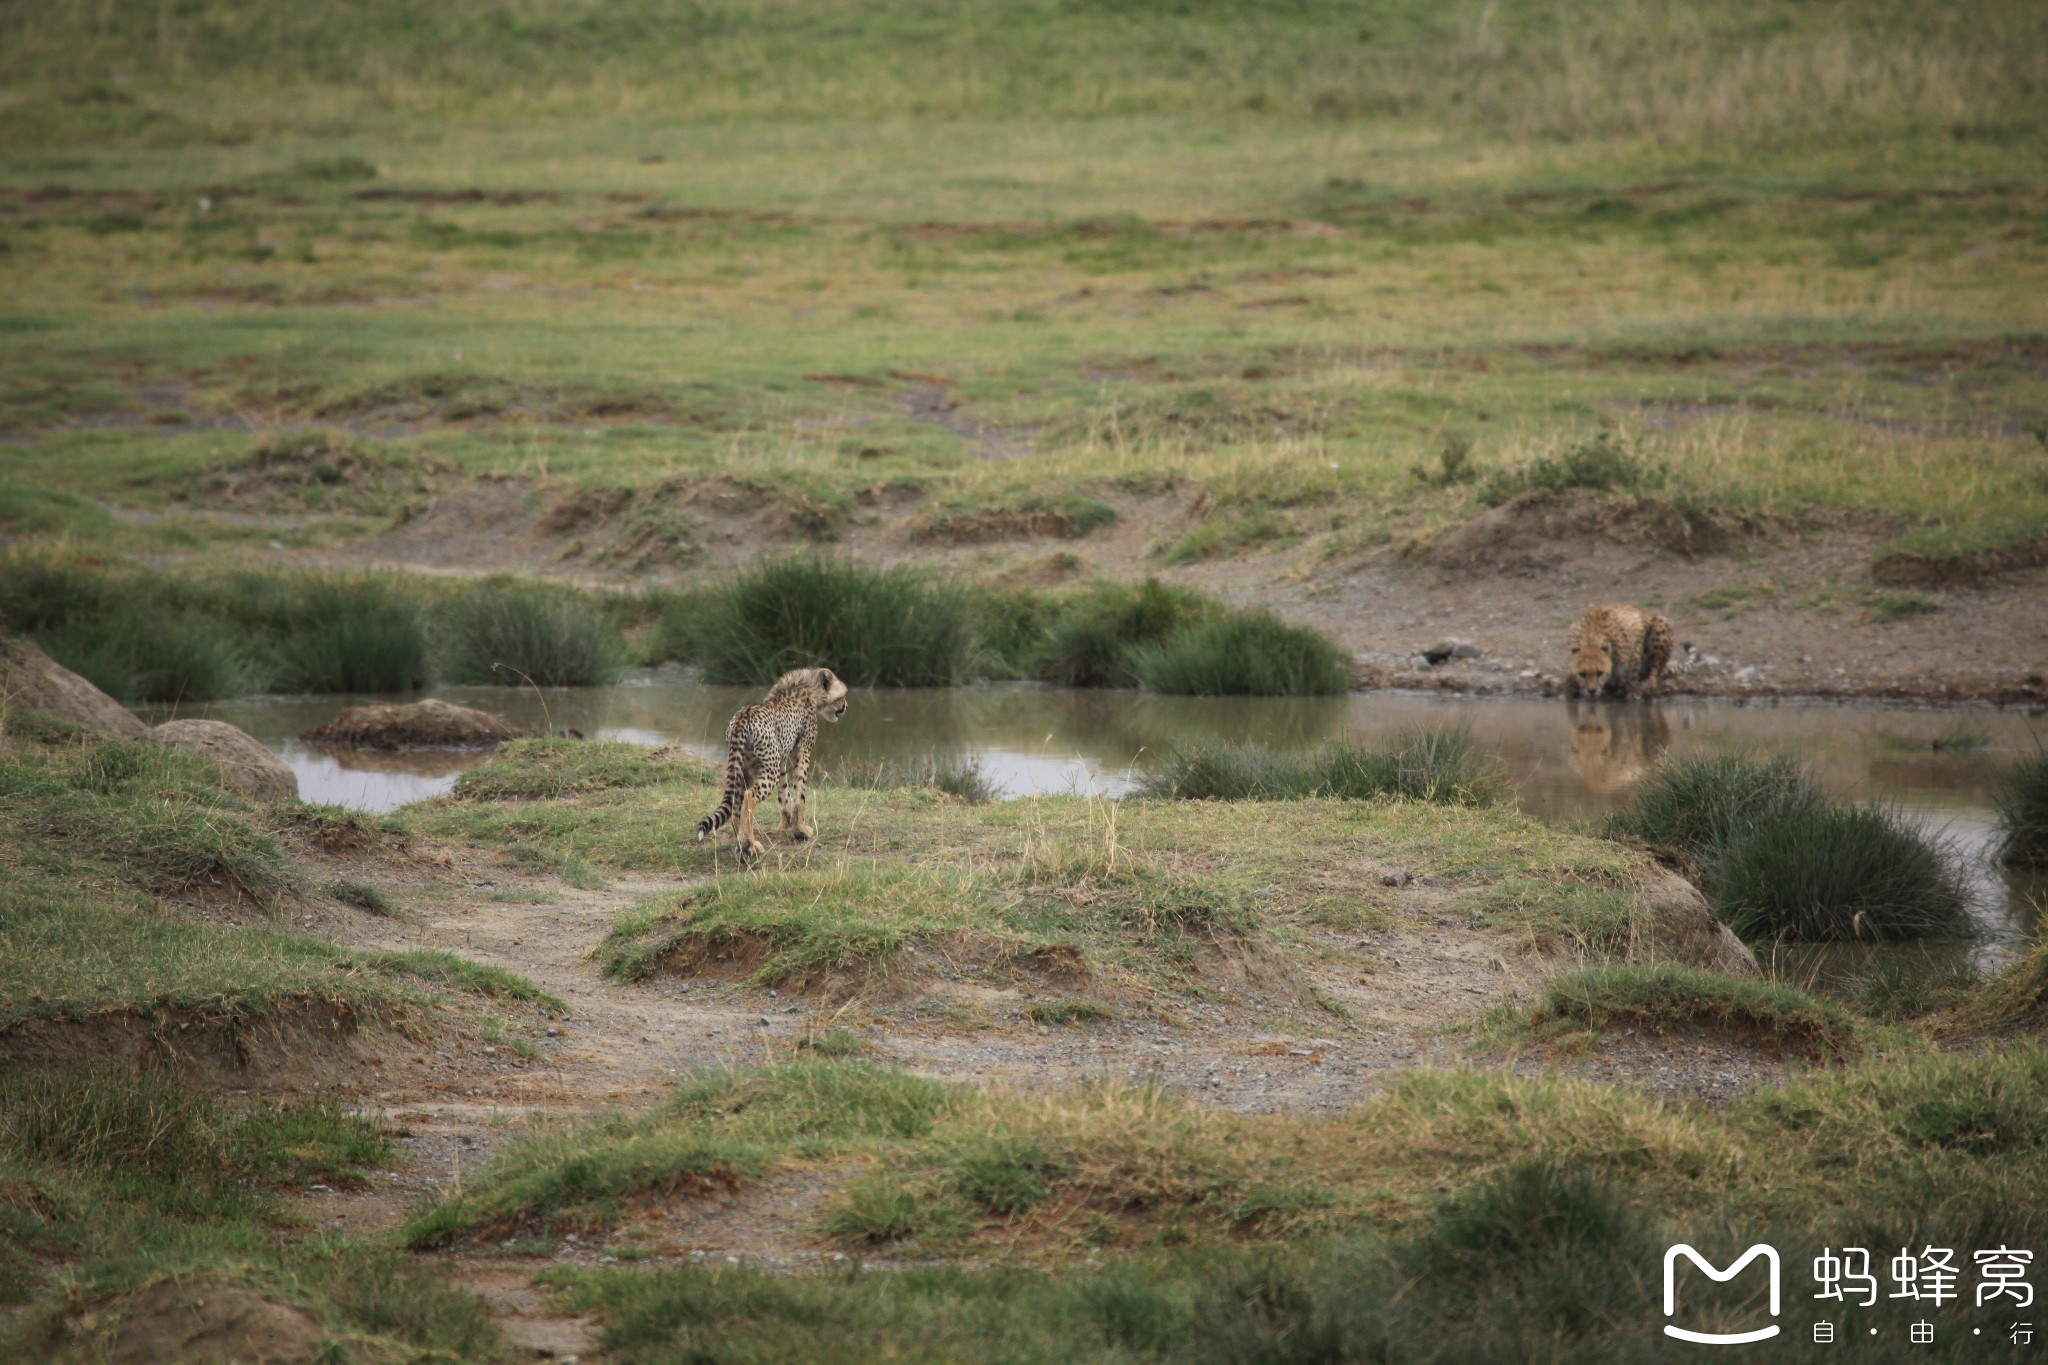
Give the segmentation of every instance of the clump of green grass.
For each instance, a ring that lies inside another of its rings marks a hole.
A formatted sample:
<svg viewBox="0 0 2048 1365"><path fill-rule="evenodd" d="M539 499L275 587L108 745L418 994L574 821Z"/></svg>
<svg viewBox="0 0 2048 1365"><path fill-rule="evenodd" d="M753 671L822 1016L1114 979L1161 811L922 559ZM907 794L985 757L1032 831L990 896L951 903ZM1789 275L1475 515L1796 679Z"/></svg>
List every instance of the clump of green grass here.
<svg viewBox="0 0 2048 1365"><path fill-rule="evenodd" d="M1069 687L1129 687L1139 682L1134 654L1145 647L1162 644L1183 631L1218 616L1220 607L1191 590L1173 588L1150 579L1136 588L1111 583L1101 584L1060 604L1041 641L1030 652L1032 677Z"/></svg>
<svg viewBox="0 0 2048 1365"><path fill-rule="evenodd" d="M1942 608L1938 602L1922 594L1909 591L1891 591L1874 594L1868 602L1868 618L1872 623L1887 624L1939 612Z"/></svg>
<svg viewBox="0 0 2048 1365"><path fill-rule="evenodd" d="M1026 1014L1033 1022L1050 1026L1066 1026L1076 1024L1114 1021L1116 1015L1112 1009L1098 1002L1074 998L1061 998L1053 1000L1035 1002L1027 1008Z"/></svg>
<svg viewBox="0 0 2048 1365"><path fill-rule="evenodd" d="M869 790L890 790L929 786L972 804L986 804L999 794L993 782L987 777L978 756L941 755L934 753L921 760L848 760L836 761L820 777L830 784Z"/></svg>
<svg viewBox="0 0 2048 1365"><path fill-rule="evenodd" d="M1609 836L1630 839L1701 869L1736 837L1780 817L1801 815L1825 808L1827 799L1796 760L1782 756L1765 759L1744 755L1714 755L1680 758L1665 762L1638 790L1631 804L1609 817Z"/></svg>
<svg viewBox="0 0 2048 1365"><path fill-rule="evenodd" d="M1158 799L1205 800L1284 800L1322 797L1363 800L1386 796L1444 804L1489 805L1506 798L1510 788L1498 768L1478 756L1466 729L1404 731L1376 749L1352 742L1333 743L1304 755L1288 755L1257 744L1177 749L1142 779L1138 794Z"/></svg>
<svg viewBox="0 0 2048 1365"><path fill-rule="evenodd" d="M541 686L592 686L615 682L627 655L615 623L584 594L550 585L494 580L473 586L442 605L435 624L443 642L439 673L449 681L469 683L530 684Z"/></svg>
<svg viewBox="0 0 2048 1365"><path fill-rule="evenodd" d="M1609 831L1676 857L1694 871L1717 913L1744 939L1889 939L1968 935L1969 889L1946 843L1911 824L1895 810L1835 807L1794 760L1727 755L1669 761L1640 790L1631 805L1609 818Z"/></svg>
<svg viewBox="0 0 2048 1365"><path fill-rule="evenodd" d="M647 747L623 741L586 741L558 738L538 738L502 742L489 763L463 773L457 780L453 796L462 801L517 801L552 800L602 790L651 786L678 775L675 767L652 762Z"/></svg>
<svg viewBox="0 0 2048 1365"><path fill-rule="evenodd" d="M398 918L405 916L403 908L381 889L367 883L341 879L329 885L328 894L341 902L383 917Z"/></svg>
<svg viewBox="0 0 2048 1365"><path fill-rule="evenodd" d="M909 568L876 569L819 558L795 557L763 562L716 587L699 603L688 637L689 660L701 667L710 682L764 686L791 669L824 665L855 686L952 686L967 680L974 650L972 613L966 596Z"/></svg>
<svg viewBox="0 0 2048 1365"><path fill-rule="evenodd" d="M2028 868L2048 868L2048 754L2038 753L2013 763L2000 777L1992 795L1998 814L2000 837L1997 856L2009 866Z"/></svg>
<svg viewBox="0 0 2048 1365"><path fill-rule="evenodd" d="M1523 1021L1539 1034L1563 1029L1598 1030L1624 1024L1661 1033L1681 1028L1703 1027L1729 1031L1775 1044L1833 1055L1846 1055L1861 1048L1862 1033L1852 1014L1842 1008L1781 983L1736 978L1665 964L1648 966L1614 965L1583 968L1554 978Z"/></svg>
<svg viewBox="0 0 2048 1365"><path fill-rule="evenodd" d="M1823 809L1782 816L1732 839L1716 856L1710 881L1717 910L1742 938L1841 939L1883 940L1967 936L1970 889L1946 846L1891 809L1860 807Z"/></svg>
<svg viewBox="0 0 2048 1365"><path fill-rule="evenodd" d="M949 500L928 510L919 519L914 531L919 539L948 544L968 544L1030 536L1082 537L1118 519L1117 509L1099 500L1071 491L1053 493L1023 492L991 500Z"/></svg>
<svg viewBox="0 0 2048 1365"><path fill-rule="evenodd" d="M559 998L540 990L532 981L506 969L477 962L443 950L431 949L377 950L359 954L355 960L372 971L392 975L402 975L494 998L531 1002L555 1014L568 1015L570 1007Z"/></svg>
<svg viewBox="0 0 2048 1365"><path fill-rule="evenodd" d="M139 605L117 608L104 615L76 618L38 638L49 655L116 698L130 701L189 702L239 694L253 687L261 675L241 636L225 621L188 611L160 611Z"/></svg>
<svg viewBox="0 0 2048 1365"><path fill-rule="evenodd" d="M270 650L268 685L274 690L304 693L363 692L400 692L424 687L429 677L429 647L420 601L380 578L316 579L303 585L282 614Z"/></svg>
<svg viewBox="0 0 2048 1365"><path fill-rule="evenodd" d="M1896 1023L1911 1018L1932 1014L1968 996L1979 981L1978 974L1963 964L1936 965L1908 962L1883 962L1850 981L1848 995L1860 1012L1879 1021Z"/></svg>
<svg viewBox="0 0 2048 1365"><path fill-rule="evenodd" d="M1192 628L1133 652L1130 665L1140 684L1148 690L1172 694L1213 696L1230 695L1293 696L1331 695L1349 691L1351 678L1348 658L1332 641L1317 632L1287 625L1266 612L1234 613Z"/></svg>
<svg viewBox="0 0 2048 1365"><path fill-rule="evenodd" d="M1525 492L1553 495L1575 490L1605 491L1612 490L1638 491L1661 487L1668 477L1662 467L1649 464L1610 432L1603 432L1557 456L1542 456L1526 465L1489 474L1479 488L1478 499L1485 506L1495 506Z"/></svg>

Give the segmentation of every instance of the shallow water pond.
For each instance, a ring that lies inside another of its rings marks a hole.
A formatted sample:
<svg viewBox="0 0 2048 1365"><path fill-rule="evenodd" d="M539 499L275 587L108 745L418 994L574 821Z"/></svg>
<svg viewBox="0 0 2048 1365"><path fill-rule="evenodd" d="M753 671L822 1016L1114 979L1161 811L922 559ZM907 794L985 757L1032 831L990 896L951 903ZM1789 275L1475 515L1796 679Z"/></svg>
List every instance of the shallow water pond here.
<svg viewBox="0 0 2048 1365"><path fill-rule="evenodd" d="M2004 874L1988 858L1993 818L1987 793L2000 765L2048 736L2048 724L2018 711L1934 711L1846 704L1744 704L1699 698L1644 704L1578 705L1556 700L1464 698L1383 692L1314 699L1204 699L1006 684L935 691L859 691L845 720L824 730L819 766L950 758L978 761L985 778L1005 797L1047 792L1125 793L1149 762L1180 744L1251 741L1292 749L1353 735L1369 742L1409 727L1463 725L1514 779L1523 808L1546 820L1588 819L1621 804L1661 756L1704 751L1758 750L1797 755L1844 799L1896 801L1948 833L1980 884L1986 932L2008 943L2029 921L2041 884ZM443 688L433 694L542 727L651 744L678 742L709 760L721 758L724 723L759 690L706 686L675 669L645 671L605 689ZM270 746L298 772L304 799L380 811L449 791L460 772L488 760L486 754L426 751L395 754L319 749L296 738L361 697L246 697L183 710L239 724ZM1833 974L1833 958L1809 969Z"/></svg>

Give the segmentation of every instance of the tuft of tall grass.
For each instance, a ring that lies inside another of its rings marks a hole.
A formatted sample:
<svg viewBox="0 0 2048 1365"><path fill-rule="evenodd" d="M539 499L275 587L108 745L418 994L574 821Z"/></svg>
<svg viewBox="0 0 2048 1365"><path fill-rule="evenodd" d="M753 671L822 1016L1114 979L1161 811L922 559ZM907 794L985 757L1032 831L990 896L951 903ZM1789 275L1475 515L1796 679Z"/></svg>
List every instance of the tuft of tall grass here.
<svg viewBox="0 0 2048 1365"><path fill-rule="evenodd" d="M1334 643L1317 632L1287 625L1265 611L1228 614L1132 652L1131 668L1143 688L1162 693L1211 696L1230 695L1299 696L1340 694L1350 689L1351 677L1348 659Z"/></svg>
<svg viewBox="0 0 2048 1365"><path fill-rule="evenodd" d="M577 686L603 685L616 681L626 657L626 647L614 621L585 594L557 586L493 579L470 588L443 604L435 616L442 676L451 682Z"/></svg>
<svg viewBox="0 0 2048 1365"><path fill-rule="evenodd" d="M1524 492L1553 495L1569 491L1643 490L1662 486L1667 476L1664 470L1643 460L1610 432L1602 432L1557 456L1542 456L1522 467L1490 473L1480 487L1477 498L1483 505L1494 506Z"/></svg>
<svg viewBox="0 0 2048 1365"><path fill-rule="evenodd" d="M1828 808L1784 814L1731 840L1716 858L1711 881L1717 910L1741 938L1896 940L1908 938L1967 936L1970 890L1944 843L1920 829L1895 810L1876 807Z"/></svg>
<svg viewBox="0 0 2048 1365"><path fill-rule="evenodd" d="M764 686L791 669L824 665L855 686L953 686L967 680L974 653L973 613L965 595L909 568L877 569L820 558L794 557L762 562L719 585L697 604L697 617L679 637L710 682Z"/></svg>
<svg viewBox="0 0 2048 1365"><path fill-rule="evenodd" d="M1489 805L1507 797L1510 788L1498 768L1478 756L1466 729L1406 730L1376 749L1351 742L1332 743L1303 756L1287 755L1256 744L1177 749L1142 779L1138 794L1159 799L1206 800L1282 800L1322 797L1362 800L1382 796L1457 805Z"/></svg>
<svg viewBox="0 0 2048 1365"><path fill-rule="evenodd" d="M316 579L301 586L270 648L269 686L276 691L307 693L410 691L425 686L428 680L429 647L420 603L385 580L373 578Z"/></svg>
<svg viewBox="0 0 2048 1365"><path fill-rule="evenodd" d="M1967 935L1969 890L1946 843L1918 828L1893 809L1835 807L1793 759L1726 755L1669 760L1641 789L1631 805L1609 818L1609 833L1633 839L1689 863L1719 916L1744 939L1862 939L1867 941Z"/></svg>
<svg viewBox="0 0 2048 1365"><path fill-rule="evenodd" d="M194 612L122 607L102 615L74 618L38 640L51 657L121 700L178 703L229 696L248 691L262 677L243 640L230 623Z"/></svg>
<svg viewBox="0 0 2048 1365"><path fill-rule="evenodd" d="M1047 627L1043 642L1034 650L1030 672L1040 680L1072 687L1129 687L1139 681L1133 655L1144 647L1163 644L1170 638L1217 615L1221 608L1199 594L1150 580L1135 588L1113 583L1100 584L1064 603Z"/></svg>
<svg viewBox="0 0 2048 1365"><path fill-rule="evenodd" d="M2038 753L2020 760L2002 774L1992 796L1998 812L2000 833L1999 856L2004 863L2015 867L2048 868L2048 753Z"/></svg>
<svg viewBox="0 0 2048 1365"><path fill-rule="evenodd" d="M1639 789L1631 804L1609 817L1608 834L1633 840L1701 867L1737 836L1781 816L1821 810L1827 803L1824 795L1797 761L1786 756L1712 755L1673 759L1663 763Z"/></svg>

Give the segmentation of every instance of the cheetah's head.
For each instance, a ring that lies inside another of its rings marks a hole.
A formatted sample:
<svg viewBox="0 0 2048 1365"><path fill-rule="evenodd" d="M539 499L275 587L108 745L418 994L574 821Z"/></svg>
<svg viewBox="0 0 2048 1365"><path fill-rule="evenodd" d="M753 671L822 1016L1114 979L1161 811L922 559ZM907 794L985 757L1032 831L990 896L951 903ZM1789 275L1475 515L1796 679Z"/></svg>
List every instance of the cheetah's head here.
<svg viewBox="0 0 2048 1365"><path fill-rule="evenodd" d="M1613 672L1612 646L1605 641L1585 644L1577 653L1572 663L1572 674L1580 693L1597 698L1605 688Z"/></svg>
<svg viewBox="0 0 2048 1365"><path fill-rule="evenodd" d="M847 710L849 690L847 685L828 669L817 669L814 686L819 697L818 713L825 720L835 722L844 716Z"/></svg>
<svg viewBox="0 0 2048 1365"><path fill-rule="evenodd" d="M828 721L836 721L845 715L849 688L830 669L821 668L792 670L781 676L771 688L767 699L771 702L799 693L809 693L818 716Z"/></svg>

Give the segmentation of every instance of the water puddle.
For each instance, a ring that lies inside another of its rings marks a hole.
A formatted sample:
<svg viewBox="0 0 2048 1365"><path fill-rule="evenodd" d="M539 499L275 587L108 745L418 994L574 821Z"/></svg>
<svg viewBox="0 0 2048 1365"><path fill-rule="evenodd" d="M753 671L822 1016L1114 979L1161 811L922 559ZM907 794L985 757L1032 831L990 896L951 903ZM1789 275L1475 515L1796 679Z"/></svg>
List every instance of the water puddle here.
<svg viewBox="0 0 2048 1365"><path fill-rule="evenodd" d="M1760 751L1796 755L1840 798L1894 801L1948 834L1979 884L1986 939L2011 943L2031 922L2030 900L2048 888L1995 867L1989 856L1994 820L1988 794L2001 763L2048 738L2048 725L2021 712L1916 710L1865 704L1748 704L1700 698L1645 704L1578 705L1535 699L1479 699L1379 692L1320 699L1201 699L1017 685L859 692L847 717L822 735L819 765L971 759L1002 796L1074 792L1123 795L1149 763L1179 744L1252 741L1291 750L1350 735L1370 742L1414 726L1466 725L1480 749L1499 757L1529 813L1547 820L1586 820L1619 806L1661 757L1701 752ZM676 669L637 673L615 687L598 689L441 688L434 695L542 727L647 744L677 743L710 760L721 758L725 721L759 689L706 686ZM319 749L296 738L361 697L244 697L181 711L236 723L267 744L298 772L303 799L378 812L448 792L461 772L488 760L488 754L427 751L395 754ZM1809 970L1833 975L1832 959Z"/></svg>

